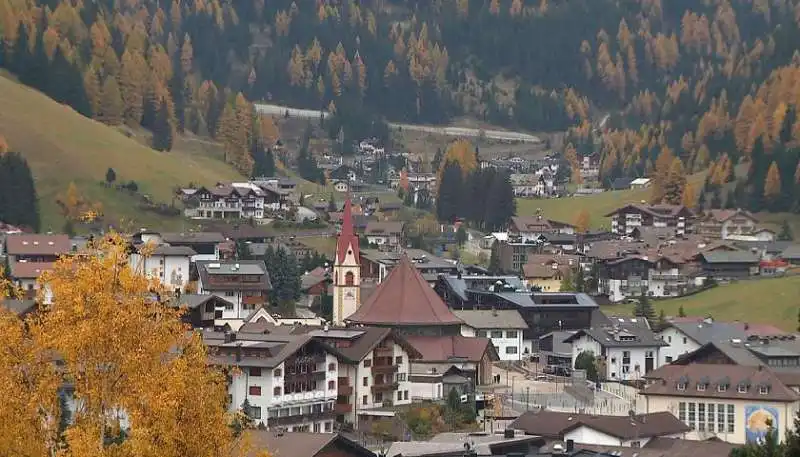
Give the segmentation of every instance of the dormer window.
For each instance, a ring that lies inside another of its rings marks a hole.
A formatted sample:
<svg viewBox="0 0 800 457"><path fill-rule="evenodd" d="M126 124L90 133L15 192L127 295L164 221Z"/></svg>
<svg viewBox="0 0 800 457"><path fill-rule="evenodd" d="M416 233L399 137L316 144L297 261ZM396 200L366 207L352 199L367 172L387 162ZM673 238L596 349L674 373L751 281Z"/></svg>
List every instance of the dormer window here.
<svg viewBox="0 0 800 457"><path fill-rule="evenodd" d="M742 383L738 385L738 390L737 388L738 393L747 393L748 391L748 387L747 385Z"/></svg>
<svg viewBox="0 0 800 457"><path fill-rule="evenodd" d="M768 385L760 385L759 388L759 394L761 395L765 395L769 394L770 390L770 386Z"/></svg>
<svg viewBox="0 0 800 457"><path fill-rule="evenodd" d="M720 392L726 392L728 389L728 385L726 384L719 384L717 387L717 391Z"/></svg>
<svg viewBox="0 0 800 457"><path fill-rule="evenodd" d="M704 383L698 383L697 386L697 391L702 392L706 390L706 384Z"/></svg>
<svg viewBox="0 0 800 457"><path fill-rule="evenodd" d="M681 382L677 384L677 390L681 391L685 391L686 389L686 383Z"/></svg>

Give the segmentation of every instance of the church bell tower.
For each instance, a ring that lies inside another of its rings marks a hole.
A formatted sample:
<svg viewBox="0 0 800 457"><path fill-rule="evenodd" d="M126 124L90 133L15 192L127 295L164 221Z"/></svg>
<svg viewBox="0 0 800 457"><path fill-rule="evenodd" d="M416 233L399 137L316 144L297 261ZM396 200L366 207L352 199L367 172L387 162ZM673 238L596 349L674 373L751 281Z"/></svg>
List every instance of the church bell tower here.
<svg viewBox="0 0 800 457"><path fill-rule="evenodd" d="M360 304L360 261L358 236L354 232L353 226L351 202L349 198L345 202L342 218L342 228L337 240L337 244L333 270L333 326L343 326L346 318L355 312Z"/></svg>

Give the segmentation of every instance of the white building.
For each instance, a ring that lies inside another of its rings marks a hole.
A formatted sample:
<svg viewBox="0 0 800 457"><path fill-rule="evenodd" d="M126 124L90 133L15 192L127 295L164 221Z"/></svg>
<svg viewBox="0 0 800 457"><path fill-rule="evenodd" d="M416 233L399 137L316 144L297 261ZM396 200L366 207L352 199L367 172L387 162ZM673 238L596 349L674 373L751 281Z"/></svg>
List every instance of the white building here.
<svg viewBox="0 0 800 457"><path fill-rule="evenodd" d="M190 280L190 260L196 253L193 249L183 246L172 246L168 245L150 246L146 244L138 247L136 252L132 253L129 258L131 268L146 275L150 278L157 279L168 289L183 291Z"/></svg>
<svg viewBox="0 0 800 457"><path fill-rule="evenodd" d="M316 341L310 336L304 335L273 342L265 342L261 335L243 333L229 334L207 332L203 334L205 344L217 350L213 360L216 364L232 368L228 386L229 408L232 412L247 407L246 413L258 424L263 424L269 428L284 427L289 431L302 432L332 433L336 414L335 407L338 390L339 359L329 347Z"/></svg>
<svg viewBox="0 0 800 457"><path fill-rule="evenodd" d="M134 244L145 244L150 243L157 246L164 245L168 245L174 248L181 247L188 248L196 252L190 258L191 263L199 261L216 261L220 259L220 253L219 248L220 244L226 241L222 233L216 232L158 232L146 230L142 231L133 235L133 240Z"/></svg>
<svg viewBox="0 0 800 457"><path fill-rule="evenodd" d="M669 364L680 357L695 351L705 344L712 343L721 343L736 340L742 341L747 337L743 324L735 323L715 322L711 317L702 320L694 321L670 322L668 326L660 331L657 336L668 345L660 350L661 359L661 365Z"/></svg>
<svg viewBox="0 0 800 457"><path fill-rule="evenodd" d="M605 369L599 374L607 380L622 380L626 381L641 380L646 374L660 366L660 349L667 345L655 336L649 328L638 325L616 325L604 327L579 330L564 341L572 344L572 366L575 367L575 361L582 352L590 352L600 359L600 366Z"/></svg>
<svg viewBox="0 0 800 457"><path fill-rule="evenodd" d="M461 327L461 335L469 337L489 338L496 350L500 360L509 360L517 361L522 359L523 347L523 331L529 327L517 310L453 310L453 313L465 322Z"/></svg>
<svg viewBox="0 0 800 457"><path fill-rule="evenodd" d="M246 318L254 311L268 302L268 294L271 289L271 285L264 261L248 260L218 262L210 261L200 261L196 262L199 279L197 294L212 294L220 296L230 303L222 313L222 320L231 319L240 321Z"/></svg>

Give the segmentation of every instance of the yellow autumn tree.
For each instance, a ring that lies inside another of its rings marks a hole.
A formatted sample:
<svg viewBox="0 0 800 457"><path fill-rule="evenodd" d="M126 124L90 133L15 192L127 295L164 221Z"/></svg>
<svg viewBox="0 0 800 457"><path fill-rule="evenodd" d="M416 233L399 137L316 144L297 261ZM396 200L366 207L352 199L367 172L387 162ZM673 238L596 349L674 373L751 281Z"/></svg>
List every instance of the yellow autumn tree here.
<svg viewBox="0 0 800 457"><path fill-rule="evenodd" d="M462 171L465 175L471 171L477 168L477 162L474 148L471 143L465 140L457 140L450 144L441 163L440 167L439 174L443 171L447 163L453 162L458 163Z"/></svg>
<svg viewBox="0 0 800 457"><path fill-rule="evenodd" d="M682 205L688 208L693 209L697 206L697 196L694 187L691 183L687 182L683 190L681 202Z"/></svg>
<svg viewBox="0 0 800 457"><path fill-rule="evenodd" d="M586 209L582 209L578 214L575 221L576 228L579 233L585 233L589 230L590 224L590 215Z"/></svg>
<svg viewBox="0 0 800 457"><path fill-rule="evenodd" d="M782 186L779 169L775 161L773 161L768 170L764 184L764 197L772 204L780 195Z"/></svg>
<svg viewBox="0 0 800 457"><path fill-rule="evenodd" d="M29 456L100 457L110 456L219 457L230 455L235 443L224 406L227 400L224 376L219 371L208 368L206 351L198 334L188 332L179 317L182 311L168 307L159 299L160 285L129 266L126 243L119 235L112 234L78 255L62 258L40 279L42 288L52 293L52 302L22 322L9 311L0 310L0 330L4 336L4 343L0 349L0 392L6 399L0 405L0 447L11 455ZM60 430L59 391L67 381L80 405Z"/></svg>
<svg viewBox="0 0 800 457"><path fill-rule="evenodd" d="M673 160L668 173L666 177L663 181L663 195L662 200L664 203L676 205L681 204L687 182L682 161L676 157Z"/></svg>

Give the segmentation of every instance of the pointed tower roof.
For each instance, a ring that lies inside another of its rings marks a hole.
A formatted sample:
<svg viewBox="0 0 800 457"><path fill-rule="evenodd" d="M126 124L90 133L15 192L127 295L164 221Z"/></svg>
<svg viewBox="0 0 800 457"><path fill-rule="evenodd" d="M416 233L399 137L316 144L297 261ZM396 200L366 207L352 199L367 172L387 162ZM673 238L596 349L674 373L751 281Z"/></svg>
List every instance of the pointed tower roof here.
<svg viewBox="0 0 800 457"><path fill-rule="evenodd" d="M360 263L359 254L359 240L353 229L352 210L351 200L348 198L345 202L342 217L342 228L337 240L336 259L336 263L340 264L344 261L348 251L348 247L352 249L356 263Z"/></svg>
<svg viewBox="0 0 800 457"><path fill-rule="evenodd" d="M425 280L406 255L404 254L388 276L359 308L355 313L348 317L344 321L355 323L399 326L408 325L431 326L442 325L454 325L464 323L447 306Z"/></svg>

